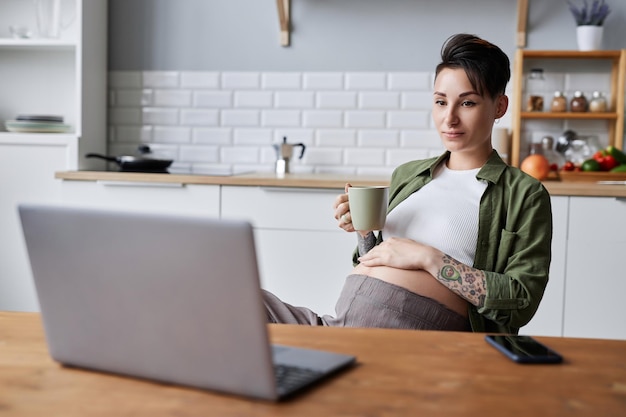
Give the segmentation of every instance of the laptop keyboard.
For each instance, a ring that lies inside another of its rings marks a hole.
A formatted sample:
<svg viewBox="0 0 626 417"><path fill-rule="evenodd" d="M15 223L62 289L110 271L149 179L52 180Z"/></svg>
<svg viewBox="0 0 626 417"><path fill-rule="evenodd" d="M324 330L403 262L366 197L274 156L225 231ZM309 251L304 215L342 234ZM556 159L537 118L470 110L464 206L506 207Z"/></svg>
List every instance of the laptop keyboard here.
<svg viewBox="0 0 626 417"><path fill-rule="evenodd" d="M306 386L323 375L323 373L318 371L294 366L284 365L276 365L274 366L278 392L281 395L288 394Z"/></svg>

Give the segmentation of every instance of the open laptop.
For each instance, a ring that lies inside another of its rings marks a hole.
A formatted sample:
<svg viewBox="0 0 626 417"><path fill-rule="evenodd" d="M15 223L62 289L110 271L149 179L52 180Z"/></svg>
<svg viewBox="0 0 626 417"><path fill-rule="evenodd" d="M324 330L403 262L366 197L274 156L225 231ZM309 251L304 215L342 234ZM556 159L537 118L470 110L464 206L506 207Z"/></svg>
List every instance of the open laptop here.
<svg viewBox="0 0 626 417"><path fill-rule="evenodd" d="M282 399L356 362L354 356L316 350L271 345L268 336L252 228L248 222L173 215L164 215L45 205L23 204L18 207L42 315L49 351L52 358L65 365L102 371L267 400ZM292 383L285 386L276 383L279 375ZM299 372L293 373L294 367L303 368L306 378Z"/></svg>

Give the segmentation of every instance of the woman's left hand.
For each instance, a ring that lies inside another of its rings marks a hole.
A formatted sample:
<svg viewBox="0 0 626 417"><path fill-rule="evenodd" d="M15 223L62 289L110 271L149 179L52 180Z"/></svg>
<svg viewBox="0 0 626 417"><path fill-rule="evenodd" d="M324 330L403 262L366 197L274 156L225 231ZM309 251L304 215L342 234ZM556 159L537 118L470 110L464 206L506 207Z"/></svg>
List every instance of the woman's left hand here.
<svg viewBox="0 0 626 417"><path fill-rule="evenodd" d="M384 241L359 258L359 262L368 267L379 266L387 266L402 269L415 270L424 269L428 269L428 265L432 264L439 251L434 248L406 238L389 238Z"/></svg>

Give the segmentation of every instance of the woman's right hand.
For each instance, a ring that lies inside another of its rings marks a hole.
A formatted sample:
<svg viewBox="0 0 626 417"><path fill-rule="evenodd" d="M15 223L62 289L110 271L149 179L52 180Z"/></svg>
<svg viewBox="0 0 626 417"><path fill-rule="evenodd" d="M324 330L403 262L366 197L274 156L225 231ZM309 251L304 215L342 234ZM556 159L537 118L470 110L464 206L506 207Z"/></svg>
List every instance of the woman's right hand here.
<svg viewBox="0 0 626 417"><path fill-rule="evenodd" d="M348 232L353 232L355 231L352 224L349 204L348 197L348 190L352 185L346 182L345 189L345 193L338 195L334 202L333 207L335 211L334 214L335 219L338 221L338 226L344 230Z"/></svg>

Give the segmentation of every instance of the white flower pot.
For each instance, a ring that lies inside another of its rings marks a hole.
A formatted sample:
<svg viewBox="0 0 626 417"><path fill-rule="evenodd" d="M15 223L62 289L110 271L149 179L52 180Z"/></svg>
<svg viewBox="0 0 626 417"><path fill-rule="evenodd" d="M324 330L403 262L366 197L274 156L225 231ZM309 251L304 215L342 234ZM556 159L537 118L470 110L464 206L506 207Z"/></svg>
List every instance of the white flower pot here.
<svg viewBox="0 0 626 417"><path fill-rule="evenodd" d="M580 51L587 51L598 50L602 49L603 30L603 26L586 26L577 26L577 39L578 47Z"/></svg>

